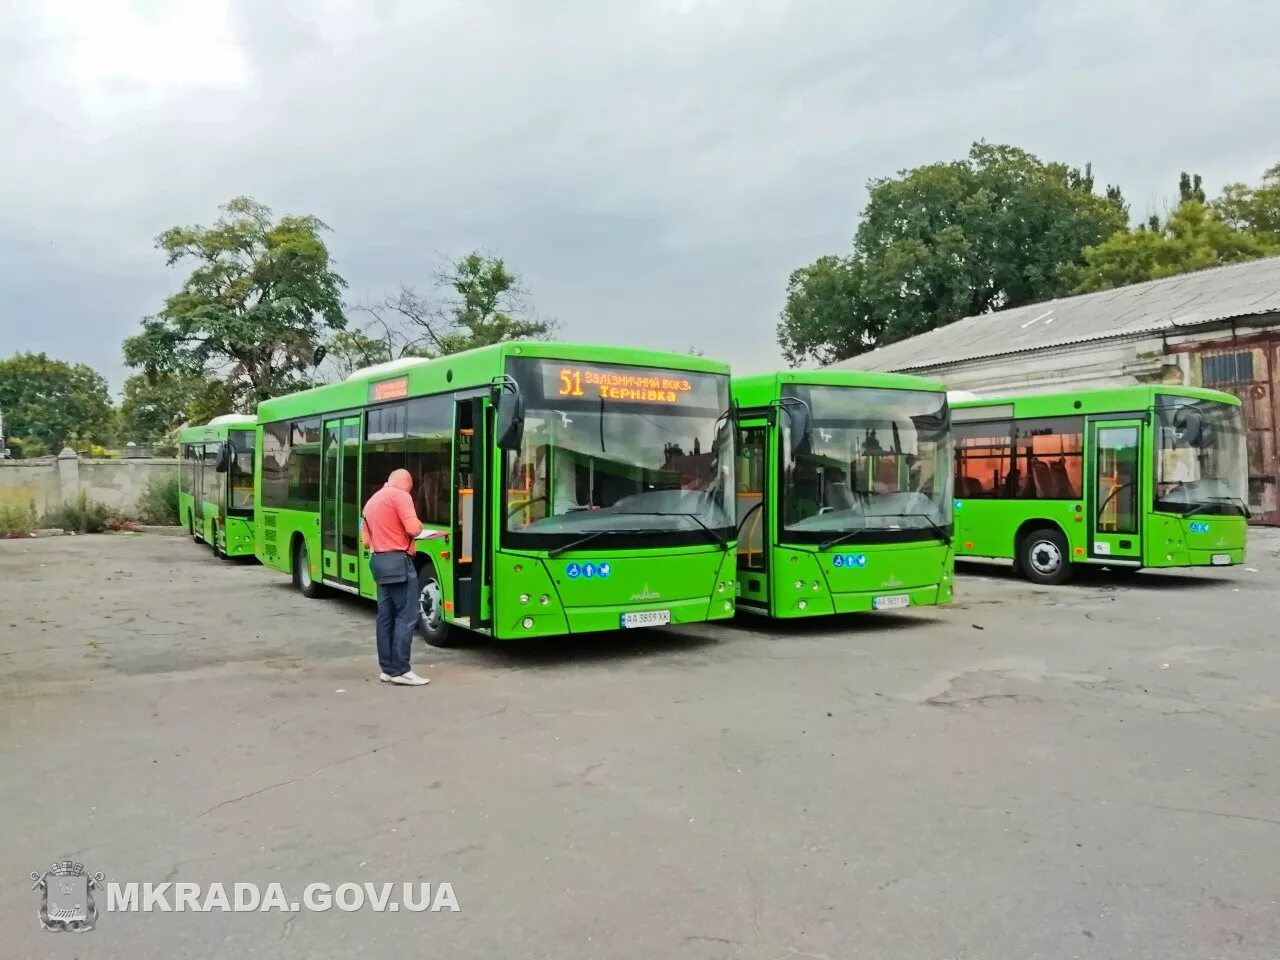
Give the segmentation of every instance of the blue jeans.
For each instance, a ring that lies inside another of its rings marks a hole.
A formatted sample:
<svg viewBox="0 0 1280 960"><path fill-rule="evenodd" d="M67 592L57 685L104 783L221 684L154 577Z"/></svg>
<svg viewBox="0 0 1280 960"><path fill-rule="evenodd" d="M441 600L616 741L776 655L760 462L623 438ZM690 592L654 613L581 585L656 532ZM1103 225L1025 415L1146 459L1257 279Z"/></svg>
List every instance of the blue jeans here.
<svg viewBox="0 0 1280 960"><path fill-rule="evenodd" d="M411 560L405 555L405 562L408 568L406 581L397 583L379 584L377 590L376 642L379 665L381 672L393 677L402 675L410 670L411 643L418 619L418 579Z"/></svg>

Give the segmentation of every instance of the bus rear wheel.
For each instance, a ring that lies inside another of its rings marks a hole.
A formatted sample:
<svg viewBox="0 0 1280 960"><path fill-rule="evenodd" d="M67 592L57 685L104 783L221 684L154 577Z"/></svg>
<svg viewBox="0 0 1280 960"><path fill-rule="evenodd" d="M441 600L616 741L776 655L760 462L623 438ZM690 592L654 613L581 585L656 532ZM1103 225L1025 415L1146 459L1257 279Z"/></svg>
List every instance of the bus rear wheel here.
<svg viewBox="0 0 1280 960"><path fill-rule="evenodd" d="M300 537L297 542L294 556L293 575L294 584L305 598L314 598L320 596L321 587L314 579L311 572L307 547L305 539Z"/></svg>
<svg viewBox="0 0 1280 960"><path fill-rule="evenodd" d="M438 647L450 647L458 644L458 631L444 620L442 592L437 574L433 565L429 561L420 567L418 573L418 628L427 644Z"/></svg>
<svg viewBox="0 0 1280 960"><path fill-rule="evenodd" d="M1020 541L1017 560L1020 572L1031 582L1044 585L1053 585L1065 582L1071 575L1068 547L1065 537L1056 528L1041 528L1029 532Z"/></svg>

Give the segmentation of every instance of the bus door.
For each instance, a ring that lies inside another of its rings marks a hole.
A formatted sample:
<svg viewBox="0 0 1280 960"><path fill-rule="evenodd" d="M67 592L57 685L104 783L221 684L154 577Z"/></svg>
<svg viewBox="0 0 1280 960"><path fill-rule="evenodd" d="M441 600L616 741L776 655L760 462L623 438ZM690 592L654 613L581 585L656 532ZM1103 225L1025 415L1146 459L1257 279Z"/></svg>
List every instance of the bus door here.
<svg viewBox="0 0 1280 960"><path fill-rule="evenodd" d="M1088 555L1094 559L1139 562L1141 557L1140 500L1144 420L1137 419L1115 420L1094 420L1088 424L1090 457L1088 493L1089 535Z"/></svg>
<svg viewBox="0 0 1280 960"><path fill-rule="evenodd" d="M358 498L359 416L324 421L322 436L322 465L320 517L323 579L352 588L358 588L360 503Z"/></svg>
<svg viewBox="0 0 1280 960"><path fill-rule="evenodd" d="M482 628L490 623L489 575L487 565L490 528L489 491L489 442L492 414L486 395L457 399L455 403L453 486L454 494L454 513L451 537L453 548L453 602L452 617L473 628Z"/></svg>
<svg viewBox="0 0 1280 960"><path fill-rule="evenodd" d="M772 521L767 499L775 487L770 481L771 473L768 463L768 438L771 427L766 419L745 419L740 422L737 468L736 514L738 553L737 560L737 587L738 603L767 610L769 601L767 556L773 538L768 535L768 524Z"/></svg>

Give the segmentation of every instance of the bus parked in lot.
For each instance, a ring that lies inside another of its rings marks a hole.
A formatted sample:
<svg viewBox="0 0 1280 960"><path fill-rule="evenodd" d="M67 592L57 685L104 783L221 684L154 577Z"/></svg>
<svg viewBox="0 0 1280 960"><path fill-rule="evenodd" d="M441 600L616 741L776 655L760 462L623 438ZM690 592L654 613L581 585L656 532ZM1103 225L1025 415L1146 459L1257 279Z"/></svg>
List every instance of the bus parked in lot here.
<svg viewBox="0 0 1280 960"><path fill-rule="evenodd" d="M438 359L401 360L356 372L345 381L262 402L258 408L257 551L261 562L289 574L307 597L329 588L375 598L376 590L359 533L361 507L397 467L410 469L417 512L427 529L448 536L418 543L420 628L430 644L447 645L468 631L506 639L726 618L733 614L733 440L727 365L695 357L644 350L523 342L500 344Z"/></svg>
<svg viewBox="0 0 1280 960"><path fill-rule="evenodd" d="M947 395L939 383L904 375L829 370L816 372L787 372L734 378L732 391L740 434L737 476L738 609L778 617L799 617L946 603L952 598L952 452Z"/></svg>
<svg viewBox="0 0 1280 960"><path fill-rule="evenodd" d="M254 453L256 438L256 422L253 416L231 414L214 418L208 424L183 428L179 433L179 453L182 462L179 485L179 522L198 540L209 544L217 555L227 557L252 556L255 552L253 521L254 484Z"/></svg>
<svg viewBox="0 0 1280 960"><path fill-rule="evenodd" d="M957 555L1013 559L1016 568L1034 583L1053 584L1068 579L1074 564L1097 564L1119 569L1239 564L1244 561L1248 512L1246 445L1240 400L1219 391L1176 386L1134 386L1090 391L956 402L951 410L956 444L955 508Z"/></svg>

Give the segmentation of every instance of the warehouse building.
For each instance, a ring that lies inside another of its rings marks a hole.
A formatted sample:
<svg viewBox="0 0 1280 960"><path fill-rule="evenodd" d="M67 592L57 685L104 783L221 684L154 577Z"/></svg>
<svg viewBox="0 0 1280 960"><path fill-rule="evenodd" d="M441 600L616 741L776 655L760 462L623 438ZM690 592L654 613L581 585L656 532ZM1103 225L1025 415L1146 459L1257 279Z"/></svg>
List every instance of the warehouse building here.
<svg viewBox="0 0 1280 960"><path fill-rule="evenodd" d="M932 377L980 397L1154 383L1207 386L1241 398L1248 435L1250 505L1256 522L1279 524L1280 445L1280 256L972 317L836 364L836 368L900 372Z"/></svg>

